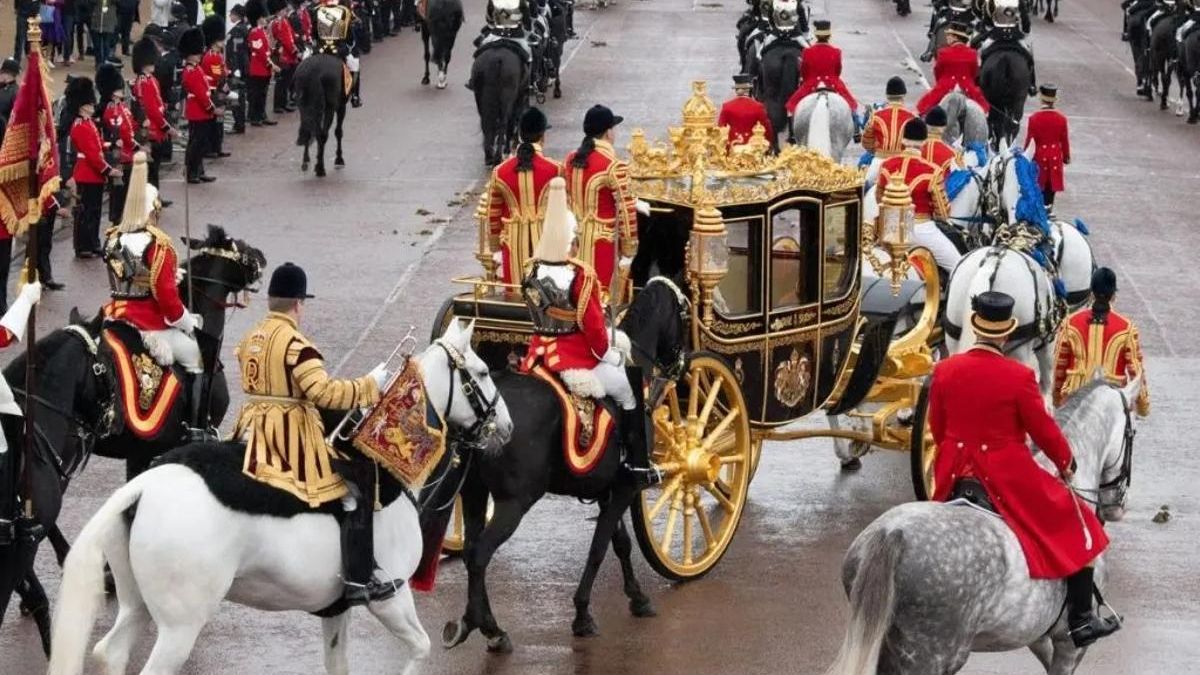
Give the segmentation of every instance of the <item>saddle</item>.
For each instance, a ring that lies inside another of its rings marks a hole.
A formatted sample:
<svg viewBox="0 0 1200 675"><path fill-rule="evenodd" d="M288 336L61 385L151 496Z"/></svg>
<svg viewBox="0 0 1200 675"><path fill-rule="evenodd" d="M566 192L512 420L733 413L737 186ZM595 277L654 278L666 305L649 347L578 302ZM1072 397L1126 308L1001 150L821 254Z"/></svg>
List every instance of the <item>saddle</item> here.
<svg viewBox="0 0 1200 675"><path fill-rule="evenodd" d="M965 477L958 480L953 487L948 501L964 500L975 506L995 514L999 515L986 490L981 481L972 477Z"/></svg>
<svg viewBox="0 0 1200 675"><path fill-rule="evenodd" d="M603 457L615 427L615 406L609 398L599 399L585 393L572 391L560 376L538 364L532 368L529 375L547 384L555 394L562 408L563 422L563 444L565 464L575 476L583 476L591 472Z"/></svg>
<svg viewBox="0 0 1200 675"><path fill-rule="evenodd" d="M506 37L488 36L493 39L486 39L481 42L473 54L473 58L478 58L479 55L490 49L499 48L505 48L517 55L524 65L532 61L532 51L515 39Z"/></svg>
<svg viewBox="0 0 1200 675"><path fill-rule="evenodd" d="M183 406L178 406L179 414L172 414L184 390L185 373L178 365L162 366L154 359L136 327L120 321L108 321L101 332L101 338L112 359L115 383L119 401L118 425L144 440L158 440L169 426L178 431L178 424L184 419Z"/></svg>
<svg viewBox="0 0 1200 675"><path fill-rule="evenodd" d="M1019 29L1015 27L994 28L984 41L980 50L980 63L984 63L991 54L1007 50L1022 55L1032 66L1033 62L1033 54L1022 40L1023 36Z"/></svg>

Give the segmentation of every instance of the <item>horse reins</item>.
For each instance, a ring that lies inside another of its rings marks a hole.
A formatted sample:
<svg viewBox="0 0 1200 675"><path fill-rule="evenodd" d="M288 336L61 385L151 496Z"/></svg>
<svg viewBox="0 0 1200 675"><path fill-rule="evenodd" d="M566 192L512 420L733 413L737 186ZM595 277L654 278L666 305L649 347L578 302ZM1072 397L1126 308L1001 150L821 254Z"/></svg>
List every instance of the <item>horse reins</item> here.
<svg viewBox="0 0 1200 675"><path fill-rule="evenodd" d="M1071 488L1073 492L1086 502L1098 508L1101 506L1100 496L1104 491L1119 488L1126 490L1131 486L1132 474L1133 450L1136 431L1132 419L1129 402L1123 390L1117 388L1122 400L1122 405L1125 417L1121 457L1115 463L1104 467L1102 471L1102 475L1120 463L1120 471L1116 477L1108 481L1103 482L1096 488ZM1090 498L1083 493L1096 494L1095 499Z"/></svg>

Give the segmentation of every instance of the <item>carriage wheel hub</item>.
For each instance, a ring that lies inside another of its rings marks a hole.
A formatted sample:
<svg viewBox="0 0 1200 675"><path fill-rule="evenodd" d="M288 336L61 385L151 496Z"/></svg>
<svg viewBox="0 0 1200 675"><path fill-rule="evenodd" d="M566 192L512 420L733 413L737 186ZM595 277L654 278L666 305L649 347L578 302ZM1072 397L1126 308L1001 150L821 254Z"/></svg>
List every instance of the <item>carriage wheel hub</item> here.
<svg viewBox="0 0 1200 675"><path fill-rule="evenodd" d="M694 448L687 453L686 462L686 480L692 483L703 483L710 484L715 482L718 478L721 467L720 458L716 455L698 448Z"/></svg>

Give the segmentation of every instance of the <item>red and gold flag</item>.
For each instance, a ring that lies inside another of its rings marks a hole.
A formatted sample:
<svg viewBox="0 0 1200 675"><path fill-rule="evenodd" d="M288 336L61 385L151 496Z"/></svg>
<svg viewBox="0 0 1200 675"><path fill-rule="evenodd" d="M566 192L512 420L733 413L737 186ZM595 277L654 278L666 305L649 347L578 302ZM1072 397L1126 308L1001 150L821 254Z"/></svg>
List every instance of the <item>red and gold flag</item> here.
<svg viewBox="0 0 1200 675"><path fill-rule="evenodd" d="M39 49L30 49L27 72L17 94L0 150L0 221L12 236L19 236L40 219L49 197L59 189L60 181L53 112L47 87L48 77ZM36 177L36 181L30 179L31 173Z"/></svg>

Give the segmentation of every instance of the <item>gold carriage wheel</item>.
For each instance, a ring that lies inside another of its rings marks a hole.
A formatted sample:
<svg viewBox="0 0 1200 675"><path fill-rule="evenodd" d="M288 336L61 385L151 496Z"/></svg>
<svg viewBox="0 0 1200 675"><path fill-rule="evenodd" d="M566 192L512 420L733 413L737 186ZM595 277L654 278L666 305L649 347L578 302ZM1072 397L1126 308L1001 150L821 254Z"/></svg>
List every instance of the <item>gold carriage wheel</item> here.
<svg viewBox="0 0 1200 675"><path fill-rule="evenodd" d="M652 460L663 473L663 482L644 491L634 503L633 524L640 548L649 564L662 576L675 581L697 579L712 569L725 553L737 530L746 500L753 461L752 443L746 405L736 377L720 357L703 353L692 356L686 374L679 382L668 385L662 404L652 412L655 437Z"/></svg>
<svg viewBox="0 0 1200 675"><path fill-rule="evenodd" d="M460 555L464 547L464 523L461 496L456 495L453 505L453 513L442 546L443 553L447 555ZM490 521L494 512L494 504L489 496L485 523Z"/></svg>
<svg viewBox="0 0 1200 675"><path fill-rule="evenodd" d="M757 473L762 454L763 442L762 438L752 438L750 454L751 456L750 479L753 480Z"/></svg>
<svg viewBox="0 0 1200 675"><path fill-rule="evenodd" d="M909 446L912 481L916 498L922 501L930 499L936 489L933 472L937 451L928 422L929 388L929 381L927 380L921 391L914 412Z"/></svg>

